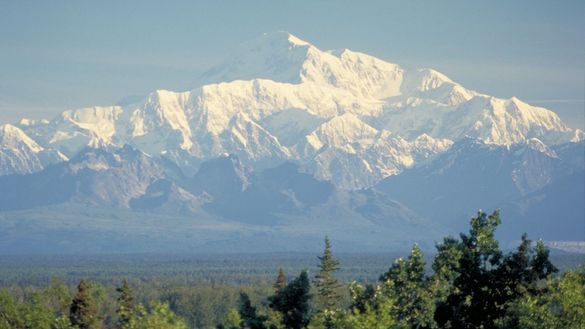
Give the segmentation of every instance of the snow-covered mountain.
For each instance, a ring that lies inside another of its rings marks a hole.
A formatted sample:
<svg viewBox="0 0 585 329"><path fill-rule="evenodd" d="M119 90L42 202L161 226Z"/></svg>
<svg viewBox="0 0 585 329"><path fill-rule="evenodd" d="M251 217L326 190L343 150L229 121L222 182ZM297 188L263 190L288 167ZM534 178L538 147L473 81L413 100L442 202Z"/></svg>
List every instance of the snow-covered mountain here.
<svg viewBox="0 0 585 329"><path fill-rule="evenodd" d="M377 184L374 188L417 212L422 216L461 230L477 209L489 210L500 208L504 219L503 227L500 233L507 239L515 239L524 232L545 239L582 240L585 236L583 217L585 210L585 186L583 178L585 174L585 142L564 144L558 147L550 148L536 138L509 146L492 144L476 139L466 138L456 143L447 151L439 155L431 161L405 171L399 175L386 178Z"/></svg>
<svg viewBox="0 0 585 329"><path fill-rule="evenodd" d="M153 251L169 250L180 251L229 251L306 250L305 242L322 240L322 234L328 234L347 250L380 250L385 247L400 251L416 241L429 247L445 232L444 228L420 217L413 211L382 194L369 190L350 191L336 188L331 182L319 180L307 173L297 164L287 162L273 168L256 171L246 166L236 156L228 155L203 162L194 177L171 177L163 163L129 146L121 148L108 147L84 149L69 161L50 166L39 172L25 175L6 175L0 177L0 190L11 193L0 193L0 249L4 252L46 252L48 247L54 252L80 251L92 252ZM230 250L216 245L220 240L238 248ZM245 247L253 240L253 248Z"/></svg>
<svg viewBox="0 0 585 329"><path fill-rule="evenodd" d="M131 145L151 156L164 158L175 163L190 177L194 174L201 162L227 153L235 154L253 168L271 167L288 160L296 160L320 179L331 180L338 186L350 189L369 187L386 177L400 172L447 150L455 142L469 136L499 145L512 145L534 137L549 145L585 139L583 132L570 129L551 111L527 104L515 98L506 100L489 96L467 89L440 73L430 69L407 70L400 66L365 54L348 50L325 51L286 32L275 32L243 44L222 63L202 76L193 90L184 92L157 90L135 104L120 106L86 108L66 111L53 120L36 122L25 120L18 124L23 139L36 150L55 149L70 158L86 146ZM1 140L0 147L0 174L37 171L47 163L15 151L15 147Z"/></svg>
<svg viewBox="0 0 585 329"><path fill-rule="evenodd" d="M59 204L68 202L96 206L128 208L132 200L146 195L150 185L159 180L166 178L164 166L145 154L128 146L121 148L94 148L86 147L70 160L50 166L41 171L26 175L10 175L0 176L0 191L9 191L9 193L0 193L0 211L19 209L27 209L47 205Z"/></svg>
<svg viewBox="0 0 585 329"><path fill-rule="evenodd" d="M26 174L36 172L41 170L47 165L68 160L65 156L59 152L51 149L45 149L25 134L22 130L15 126L8 124L0 125L0 175L19 174Z"/></svg>

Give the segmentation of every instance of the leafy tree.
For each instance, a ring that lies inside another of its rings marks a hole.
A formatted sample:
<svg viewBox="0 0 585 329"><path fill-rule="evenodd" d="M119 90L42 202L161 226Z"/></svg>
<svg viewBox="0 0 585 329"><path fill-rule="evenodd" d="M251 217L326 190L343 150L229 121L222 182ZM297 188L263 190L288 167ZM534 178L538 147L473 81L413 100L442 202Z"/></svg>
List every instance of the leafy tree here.
<svg viewBox="0 0 585 329"><path fill-rule="evenodd" d="M477 216L471 219L471 228L468 234L460 234L461 242L450 240L442 245L434 265L436 270L443 271L434 274L440 282L448 282L451 286L446 298L443 298L445 291L439 292L438 305L434 317L441 328L496 328L496 324L505 320L509 327L514 327L518 324L506 314L514 301L527 295L542 293L538 284L557 270L548 259L548 252L541 241L533 250L530 240L524 235L521 243L516 251L504 256L494 235L497 227L501 221L497 209L491 216L480 211Z"/></svg>
<svg viewBox="0 0 585 329"><path fill-rule="evenodd" d="M52 325L51 329L77 329L71 323L68 316L61 316L57 318L56 318Z"/></svg>
<svg viewBox="0 0 585 329"><path fill-rule="evenodd" d="M454 281L458 277L460 269L459 266L463 251L461 245L457 239L452 237L445 237L442 243L436 245L437 253L432 264L433 274L431 278L431 290L436 300L440 303L445 301L447 297L453 290Z"/></svg>
<svg viewBox="0 0 585 329"><path fill-rule="evenodd" d="M549 258L549 251L542 240L539 240L536 245L535 250L536 255L533 258L530 265L531 269L530 273L531 277L530 279L533 283L543 279L549 278L554 273L558 272L558 270L552 263ZM532 287L533 292L537 287Z"/></svg>
<svg viewBox="0 0 585 329"><path fill-rule="evenodd" d="M434 301L429 290L429 283L425 275L425 263L422 252L418 245L414 245L407 260L401 258L397 259L388 271L380 277L381 281L391 283L391 285L386 285L387 289L384 290L400 307L394 309L392 314L400 326L411 328L431 328L434 324L433 316L434 310Z"/></svg>
<svg viewBox="0 0 585 329"><path fill-rule="evenodd" d="M117 297L118 307L116 313L118 317L117 327L122 329L133 328L135 324L136 320L135 307L135 298L132 289L129 284L127 279L124 279L121 286L116 289L119 294L118 299Z"/></svg>
<svg viewBox="0 0 585 329"><path fill-rule="evenodd" d="M25 328L50 329L55 320L55 316L53 311L50 307L48 302L40 291L35 291L29 296L26 304L21 307L19 316L24 320Z"/></svg>
<svg viewBox="0 0 585 329"><path fill-rule="evenodd" d="M69 314L69 308L71 301L71 296L68 288L62 279L52 278L49 287L44 292L44 293L49 301L51 309L54 309L59 317L64 316Z"/></svg>
<svg viewBox="0 0 585 329"><path fill-rule="evenodd" d="M11 294L8 291L4 290L0 292L0 329L20 328L24 326L23 322L19 315L18 305Z"/></svg>
<svg viewBox="0 0 585 329"><path fill-rule="evenodd" d="M581 267L579 270L566 272L561 278L553 279L549 278L547 286L548 290L544 293L536 295L528 294L517 300L509 307L509 316L498 322L501 328L543 329L550 328L580 329L585 328L585 267Z"/></svg>
<svg viewBox="0 0 585 329"><path fill-rule="evenodd" d="M99 328L100 325L98 317L98 311L96 303L92 295L91 286L87 281L82 279L78 285L77 292L70 306L70 320L72 325L79 327L79 329L92 329Z"/></svg>
<svg viewBox="0 0 585 329"><path fill-rule="evenodd" d="M368 306L372 306L371 303L376 298L377 289L374 285L370 284L362 285L352 282L350 289L351 305L350 309L360 313L365 313Z"/></svg>
<svg viewBox="0 0 585 329"><path fill-rule="evenodd" d="M543 280L559 270L548 260L548 251L541 240L539 241L534 249L531 246L532 242L528 239L525 233L517 250L517 251L506 256L504 258L498 269L493 270L495 276L493 284L495 285L497 294L496 299L497 303L502 304L521 297L527 294L536 294L540 293L542 289L538 284Z"/></svg>
<svg viewBox="0 0 585 329"><path fill-rule="evenodd" d="M379 303L377 309L367 304L364 312L356 312L355 310L350 313L345 320L345 325L339 328L372 329L382 329L397 328L396 320L392 315L392 311L396 306L390 298Z"/></svg>
<svg viewBox="0 0 585 329"><path fill-rule="evenodd" d="M394 316L397 306L396 301L392 293L394 284L391 280L387 280L375 287L371 285L362 286L354 282L350 286L350 294L353 306L344 320L343 324L338 328L367 329L382 329L397 328L397 323Z"/></svg>
<svg viewBox="0 0 585 329"><path fill-rule="evenodd" d="M497 292L493 288L494 274L491 270L500 264L502 256L498 242L494 237L495 229L501 222L499 213L497 209L491 216L479 211L477 216L471 219L471 228L469 234L461 234L460 248L462 253L459 261L458 272L453 283L453 291L447 298L446 302L441 304L435 314L435 318L441 327L468 328L490 328L493 324L495 319L501 315L502 306L495 303L494 296Z"/></svg>
<svg viewBox="0 0 585 329"><path fill-rule="evenodd" d="M230 309L227 315L225 323L223 326L219 326L219 328L234 329L240 329L242 326L242 320L238 310L234 309Z"/></svg>
<svg viewBox="0 0 585 329"><path fill-rule="evenodd" d="M310 282L306 271L302 271L300 275L292 281L285 287L269 298L269 307L281 313L282 315L282 323L286 329L296 329L305 328L309 323L311 316L310 299L311 301L310 288Z"/></svg>
<svg viewBox="0 0 585 329"><path fill-rule="evenodd" d="M156 303L153 307L150 313L146 312L142 306L138 307L138 311L139 315L136 326L137 329L187 329L187 326L184 320L175 314L166 303Z"/></svg>

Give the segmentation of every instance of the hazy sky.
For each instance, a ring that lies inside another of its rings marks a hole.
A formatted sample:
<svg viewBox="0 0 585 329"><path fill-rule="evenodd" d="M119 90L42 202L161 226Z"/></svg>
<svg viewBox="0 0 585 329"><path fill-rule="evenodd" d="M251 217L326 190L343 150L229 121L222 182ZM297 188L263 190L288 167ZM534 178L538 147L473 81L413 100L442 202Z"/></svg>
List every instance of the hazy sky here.
<svg viewBox="0 0 585 329"><path fill-rule="evenodd" d="M557 112L571 126L584 128L585 122L585 1L342 1L277 1L106 1L0 1L0 123L16 121L20 117L51 117L64 110L93 105L111 105L128 96L145 94L155 89L188 90L197 76L242 42L270 31L286 30L322 49L350 48L408 67L430 67L440 71L468 88L499 97L516 96L530 103L547 107Z"/></svg>

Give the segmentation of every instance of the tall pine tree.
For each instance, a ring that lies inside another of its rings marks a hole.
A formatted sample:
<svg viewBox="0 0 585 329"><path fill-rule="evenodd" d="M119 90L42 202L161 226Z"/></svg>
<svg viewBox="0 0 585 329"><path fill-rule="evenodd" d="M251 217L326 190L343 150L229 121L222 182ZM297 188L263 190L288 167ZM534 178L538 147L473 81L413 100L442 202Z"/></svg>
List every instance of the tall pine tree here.
<svg viewBox="0 0 585 329"><path fill-rule="evenodd" d="M70 321L72 325L77 327L80 329L97 329L100 325L98 317L98 309L93 297L90 284L86 281L82 279L78 286L77 292L70 307Z"/></svg>
<svg viewBox="0 0 585 329"><path fill-rule="evenodd" d="M277 278L273 286L276 291L278 291L286 287L286 277L282 268L280 268L279 271Z"/></svg>
<svg viewBox="0 0 585 329"><path fill-rule="evenodd" d="M131 287L129 285L128 281L124 279L121 286L115 290L119 293L118 302L118 307L116 311L118 318L118 325L117 327L121 329L132 328L136 320L135 307L135 301L134 294Z"/></svg>
<svg viewBox="0 0 585 329"><path fill-rule="evenodd" d="M332 256L331 249L331 245L328 237L325 237L325 248L322 256L318 257L319 261L319 271L314 280L314 285L317 292L316 301L317 308L321 310L334 310L339 308L340 293L339 292L341 285L338 280L334 277L334 273L339 269L339 261Z"/></svg>

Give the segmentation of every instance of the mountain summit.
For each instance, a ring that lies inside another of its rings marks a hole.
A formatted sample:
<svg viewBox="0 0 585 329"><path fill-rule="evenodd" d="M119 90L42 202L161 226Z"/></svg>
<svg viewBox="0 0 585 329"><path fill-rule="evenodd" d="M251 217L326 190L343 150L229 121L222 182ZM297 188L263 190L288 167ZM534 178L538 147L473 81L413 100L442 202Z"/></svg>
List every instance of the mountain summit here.
<svg viewBox="0 0 585 329"><path fill-rule="evenodd" d="M156 90L139 100L117 105L68 110L51 120L22 120L17 124L0 127L0 250L19 253L52 252L108 252L223 251L234 252L275 250L313 251L324 235L330 236L345 251L381 251L409 249L414 242L429 250L441 236L458 232L477 208L489 209L500 208L509 220L502 224L502 236L516 240L523 231L542 239L582 241L585 192L584 132L568 128L555 113L514 98L502 99L465 88L442 73L429 69L406 69L397 64L351 50L325 51L286 32L267 33L236 48L222 63L201 76L191 91Z"/></svg>
<svg viewBox="0 0 585 329"><path fill-rule="evenodd" d="M179 166L187 176L193 176L201 162L226 154L234 154L252 168L267 168L289 160L297 161L320 179L331 179L337 186L347 189L365 188L447 150L451 144L467 137L479 138L488 143L509 146L535 137L548 145L583 140L583 131L569 129L552 111L525 103L516 98L500 99L467 89L441 73L430 69L409 70L369 55L349 50L325 51L287 32L277 32L263 35L240 46L220 64L203 75L195 89L184 92L157 90L138 102L124 106L94 107L66 111L56 119L17 125L29 145L38 145L38 149L53 149L71 158L85 146L130 145L151 156L168 160ZM46 164L15 153L15 148L3 142L0 160L0 173L31 172L42 169Z"/></svg>

